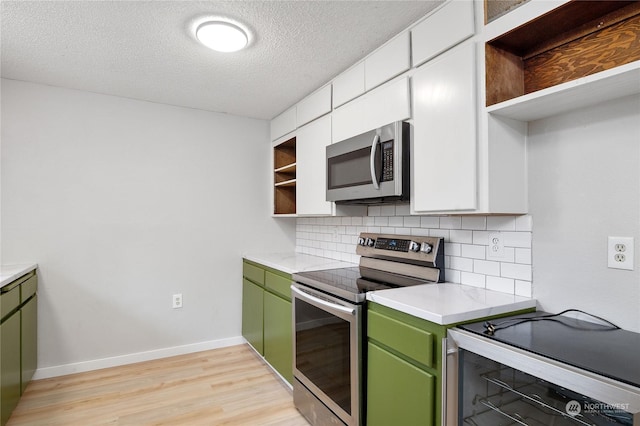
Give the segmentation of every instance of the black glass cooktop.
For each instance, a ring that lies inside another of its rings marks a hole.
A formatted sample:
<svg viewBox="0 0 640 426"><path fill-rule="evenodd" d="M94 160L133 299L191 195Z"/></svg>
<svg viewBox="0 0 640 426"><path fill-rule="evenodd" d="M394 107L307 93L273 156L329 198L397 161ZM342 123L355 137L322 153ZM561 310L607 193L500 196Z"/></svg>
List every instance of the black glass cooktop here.
<svg viewBox="0 0 640 426"><path fill-rule="evenodd" d="M292 275L292 280L316 289L353 302L364 302L368 291L387 289L396 287L429 283L429 281L422 280L402 275L361 267L353 267L349 268L344 268L296 273Z"/></svg>
<svg viewBox="0 0 640 426"><path fill-rule="evenodd" d="M484 321L458 326L463 329L512 346L525 350L625 383L640 387L640 334L565 316L557 316L547 319L522 322L523 319L534 318L550 314L546 312L536 312L534 313L502 318L490 321L496 329L493 335L487 333Z"/></svg>

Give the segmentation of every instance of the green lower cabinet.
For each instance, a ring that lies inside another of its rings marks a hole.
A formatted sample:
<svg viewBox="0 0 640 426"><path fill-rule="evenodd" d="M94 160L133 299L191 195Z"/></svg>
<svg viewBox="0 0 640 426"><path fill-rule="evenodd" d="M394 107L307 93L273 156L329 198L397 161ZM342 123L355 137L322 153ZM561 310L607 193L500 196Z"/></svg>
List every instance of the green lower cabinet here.
<svg viewBox="0 0 640 426"><path fill-rule="evenodd" d="M263 309L264 289L245 278L243 282L242 321L242 335L254 348L258 352L264 356L263 335Z"/></svg>
<svg viewBox="0 0 640 426"><path fill-rule="evenodd" d="M33 296L21 309L21 368L22 372L21 387L22 394L36 371L37 365L37 296Z"/></svg>
<svg viewBox="0 0 640 426"><path fill-rule="evenodd" d="M369 342L368 349L367 415L367 426L387 426L392 425L415 426L432 426L434 422L434 397L435 377L385 350Z"/></svg>
<svg viewBox="0 0 640 426"><path fill-rule="evenodd" d="M366 409L368 426L400 425L406 426L417 425L426 426L442 424L442 382L445 378L442 372L443 360L443 340L447 334L447 329L458 324L441 325L371 302L367 306L367 337L368 341L367 392ZM475 319L470 322L535 311L532 308L484 318Z"/></svg>
<svg viewBox="0 0 640 426"><path fill-rule="evenodd" d="M18 311L4 320L0 326L0 398L1 402L0 415L0 424L5 426L13 410L17 405L21 395L21 370L20 347L20 335L21 331L20 322L20 313Z"/></svg>
<svg viewBox="0 0 640 426"><path fill-rule="evenodd" d="M291 383L293 379L292 318L292 306L290 293L291 275L259 264L244 260L243 267L242 335L265 359L281 376Z"/></svg>
<svg viewBox="0 0 640 426"><path fill-rule="evenodd" d="M292 383L293 377L292 364L293 360L292 337L292 304L291 302L269 292L265 292L264 297L264 355L266 360L290 383Z"/></svg>

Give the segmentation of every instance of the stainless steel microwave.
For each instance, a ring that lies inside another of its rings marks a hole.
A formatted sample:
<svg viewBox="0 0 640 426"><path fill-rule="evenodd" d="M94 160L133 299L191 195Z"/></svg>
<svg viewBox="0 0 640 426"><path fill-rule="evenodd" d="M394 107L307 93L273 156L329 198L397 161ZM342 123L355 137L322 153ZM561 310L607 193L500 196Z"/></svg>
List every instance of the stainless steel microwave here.
<svg viewBox="0 0 640 426"><path fill-rule="evenodd" d="M399 201L407 201L409 197L409 162L410 126L407 122L398 121L379 128L327 146L326 151L327 182L326 199L337 203L348 204L376 204Z"/></svg>

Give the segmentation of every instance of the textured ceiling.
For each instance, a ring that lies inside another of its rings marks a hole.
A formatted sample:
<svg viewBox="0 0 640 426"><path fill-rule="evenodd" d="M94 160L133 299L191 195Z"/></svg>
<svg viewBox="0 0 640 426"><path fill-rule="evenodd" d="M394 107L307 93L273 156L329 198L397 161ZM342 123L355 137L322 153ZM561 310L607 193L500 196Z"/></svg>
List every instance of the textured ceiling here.
<svg viewBox="0 0 640 426"><path fill-rule="evenodd" d="M2 77L156 102L264 119L270 119L328 81L434 8L440 1L92 1L1 1L1 67ZM200 17L222 15L244 23L255 35L248 50L227 54L214 52L198 44L190 31Z"/></svg>

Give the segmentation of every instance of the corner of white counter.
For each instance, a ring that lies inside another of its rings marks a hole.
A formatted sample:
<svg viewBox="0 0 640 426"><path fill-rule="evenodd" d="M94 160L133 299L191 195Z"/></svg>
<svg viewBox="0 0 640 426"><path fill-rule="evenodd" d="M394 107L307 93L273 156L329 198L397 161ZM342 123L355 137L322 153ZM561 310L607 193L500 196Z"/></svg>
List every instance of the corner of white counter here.
<svg viewBox="0 0 640 426"><path fill-rule="evenodd" d="M451 283L444 283L440 284L428 284L375 291L367 293L367 300L441 325L448 325L516 311L526 309L535 308L537 303L535 299L464 285Z"/></svg>
<svg viewBox="0 0 640 426"><path fill-rule="evenodd" d="M38 263L22 263L20 264L16 264L0 265L0 288L10 283L24 275L38 268Z"/></svg>

